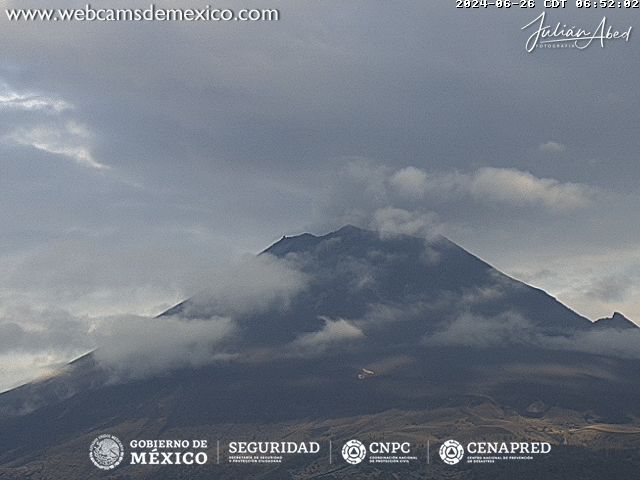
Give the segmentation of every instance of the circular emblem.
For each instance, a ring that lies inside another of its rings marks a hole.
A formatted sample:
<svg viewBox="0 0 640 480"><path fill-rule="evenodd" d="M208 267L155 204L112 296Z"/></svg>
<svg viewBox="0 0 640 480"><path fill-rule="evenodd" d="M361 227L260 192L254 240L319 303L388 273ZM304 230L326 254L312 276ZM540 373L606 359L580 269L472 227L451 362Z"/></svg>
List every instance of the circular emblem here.
<svg viewBox="0 0 640 480"><path fill-rule="evenodd" d="M124 448L122 443L116 436L108 434L103 434L95 438L91 444L89 450L89 455L93 464L100 469L105 470L109 470L114 468L120 464L123 459L124 453Z"/></svg>
<svg viewBox="0 0 640 480"><path fill-rule="evenodd" d="M464 455L464 449L462 445L455 440L448 440L442 444L439 450L439 454L441 458L446 464L450 465L454 465L460 462Z"/></svg>
<svg viewBox="0 0 640 480"><path fill-rule="evenodd" d="M367 451L364 445L358 440L352 439L345 443L342 449L342 455L346 462L350 464L354 465L358 464L362 462L366 456Z"/></svg>

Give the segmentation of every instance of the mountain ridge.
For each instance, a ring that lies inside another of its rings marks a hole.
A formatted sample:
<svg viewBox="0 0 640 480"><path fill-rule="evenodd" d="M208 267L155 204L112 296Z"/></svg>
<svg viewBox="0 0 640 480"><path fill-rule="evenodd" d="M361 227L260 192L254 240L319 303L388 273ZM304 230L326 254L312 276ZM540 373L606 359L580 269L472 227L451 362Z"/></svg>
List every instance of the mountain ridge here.
<svg viewBox="0 0 640 480"><path fill-rule="evenodd" d="M576 418L622 424L640 416L637 400L640 366L638 357L616 357L610 345L583 344L594 339L629 338L603 326L621 322L621 314L596 326L543 291L509 277L442 236L427 240L409 236L387 235L350 227L321 236L309 234L283 238L266 249L267 261L283 262L298 269L306 284L283 302L243 311L230 319L233 335L209 346L212 361L164 368L162 351L156 352L163 368L144 375L113 378L113 366L91 353L73 362L60 375L0 394L0 478L18 478L26 470L34 479L81 480L103 478L86 460L78 473L48 468L46 476L38 476L44 458L56 467L70 451L77 451L98 434L108 431L125 438L155 438L169 431L176 438L188 438L194 428L217 432L237 423L261 431L273 425L294 425L367 415L382 419L387 411L413 411L427 418L438 409L464 414L470 406L490 403L523 418L545 418L562 430ZM197 325L220 320L219 303L199 304L192 297L173 307L148 323L150 344L154 328L197 320ZM134 355L125 359L124 367L133 368L157 358ZM345 427L345 435L358 436L359 425L355 419L351 429ZM566 419L557 420L557 411L568 411ZM363 369L373 374L362 377Z"/></svg>
<svg viewBox="0 0 640 480"><path fill-rule="evenodd" d="M410 262L404 262L403 271L392 268L386 272L407 284L417 285L414 289L452 291L462 295L461 288L475 288L474 283L503 283L504 288L509 288L515 291L520 289L528 291L527 300L531 305L527 309L533 314L533 304L549 300L553 302L556 317L565 318L565 323L557 326L557 333L562 333L563 327L567 333L587 327L594 322L574 311L541 289L529 285L501 272L488 263L440 234L428 239L402 234L385 234L383 239L380 233L359 228L352 225L346 225L336 230L320 236L308 233L292 236L285 236L264 250L259 255L269 254L279 258L298 255L319 256L324 263L331 262L336 265L339 258L347 262L353 259L373 264L375 268L384 261L385 252L399 256L403 253L411 257ZM188 299L161 313L159 317L184 314L191 300ZM379 252L379 258L373 259L367 257L367 252ZM434 257L433 261L424 258L428 253ZM425 281L424 275L431 275L430 281ZM554 325L549 323L549 328L554 330ZM544 323L541 317L537 323ZM439 268L442 263L447 268ZM385 292L376 293L384 296Z"/></svg>

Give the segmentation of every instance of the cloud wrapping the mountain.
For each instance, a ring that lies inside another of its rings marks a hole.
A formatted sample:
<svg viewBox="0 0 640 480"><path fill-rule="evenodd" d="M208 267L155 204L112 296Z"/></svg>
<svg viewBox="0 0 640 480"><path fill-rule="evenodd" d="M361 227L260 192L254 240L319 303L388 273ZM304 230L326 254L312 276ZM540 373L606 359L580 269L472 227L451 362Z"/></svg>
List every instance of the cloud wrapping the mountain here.
<svg viewBox="0 0 640 480"><path fill-rule="evenodd" d="M0 354L10 352L33 353L41 352L67 354L88 349L92 346L92 342L87 340L88 324L84 319L74 316L65 311L57 309L39 310L24 306L5 306L0 314Z"/></svg>
<svg viewBox="0 0 640 480"><path fill-rule="evenodd" d="M488 317L465 313L461 314L443 329L425 338L424 343L428 345L451 346L490 347L507 343L512 344L527 343L531 341L531 327L525 318L515 312L506 312L493 317Z"/></svg>
<svg viewBox="0 0 640 480"><path fill-rule="evenodd" d="M386 207L374 211L372 225L374 229L380 232L383 237L397 235L407 235L428 238L434 238L441 230L438 217L434 212L422 212L410 211L403 209L391 207Z"/></svg>
<svg viewBox="0 0 640 480"><path fill-rule="evenodd" d="M339 319L333 320L324 316L323 319L325 323L322 329L317 331L301 335L297 339L293 341L290 347L293 351L303 355L312 355L321 353L333 346L346 342L357 340L363 338L364 334L361 329L344 319Z"/></svg>
<svg viewBox="0 0 640 480"><path fill-rule="evenodd" d="M272 310L275 316L285 310L294 296L307 287L308 277L295 267L293 262L265 254L258 256L247 256L221 269L216 277L209 280L210 288L193 296L179 314L154 318L130 316L108 317L99 321L91 334L98 346L95 355L100 364L115 374L117 380L157 375L173 370L186 367L195 367L232 359L247 353L242 347L243 341L240 324L246 316ZM347 326L340 323L328 322L325 329L301 340L301 345L316 348L353 333Z"/></svg>
<svg viewBox="0 0 640 480"><path fill-rule="evenodd" d="M61 309L37 309L23 305L3 304L0 309L0 392L60 368L68 361L85 353L95 347L95 342L89 334L91 323L89 319L75 316Z"/></svg>
<svg viewBox="0 0 640 480"><path fill-rule="evenodd" d="M208 290L196 294L188 304L188 308L178 316L154 318L133 315L81 316L60 310L36 310L22 306L4 307L0 315L0 357L20 358L1 379L0 390L47 372L52 368L94 349L97 361L114 375L114 381L158 375L178 368L199 366L232 358L239 352L242 338L238 336L238 320L245 316L271 310L277 315L286 309L291 299L308 285L309 278L297 268L294 262L265 254L259 256L247 255L217 270L216 275L204 274L200 281L209 286ZM327 323L326 329L301 341L301 345L316 348L354 333L347 325L339 321ZM85 272L88 264L82 263L79 272ZM73 267L73 275L79 275Z"/></svg>
<svg viewBox="0 0 640 480"><path fill-rule="evenodd" d="M613 357L635 359L640 359L640 328L632 330L622 330L611 328L606 330L582 332L570 337L539 337L538 340L541 346L552 349L575 351Z"/></svg>
<svg viewBox="0 0 640 480"><path fill-rule="evenodd" d="M204 320L185 320L170 317L157 319L129 316L102 319L92 333L98 346L95 357L99 364L115 375L115 379L138 378L166 373L178 368L187 367L196 367L220 361L227 361L231 356L216 348L221 342L232 337L236 331L235 323L230 318L211 318Z"/></svg>
<svg viewBox="0 0 640 480"><path fill-rule="evenodd" d="M262 312L272 308L278 310L287 307L292 297L307 287L308 276L298 270L293 262L279 259L268 254L258 256L248 255L224 268L213 278L208 282L207 289L193 296L182 315L188 316L195 315L200 317L209 315L226 316L236 316Z"/></svg>
<svg viewBox="0 0 640 480"><path fill-rule="evenodd" d="M640 329L624 330L609 328L602 330L590 330L578 332L571 335L550 335L543 332L530 322L527 318L516 312L506 312L493 316L485 316L466 312L459 315L435 332L424 337L423 344L427 346L461 346L481 348L498 347L506 345L528 345L534 347L555 350L571 351L622 358L640 359Z"/></svg>

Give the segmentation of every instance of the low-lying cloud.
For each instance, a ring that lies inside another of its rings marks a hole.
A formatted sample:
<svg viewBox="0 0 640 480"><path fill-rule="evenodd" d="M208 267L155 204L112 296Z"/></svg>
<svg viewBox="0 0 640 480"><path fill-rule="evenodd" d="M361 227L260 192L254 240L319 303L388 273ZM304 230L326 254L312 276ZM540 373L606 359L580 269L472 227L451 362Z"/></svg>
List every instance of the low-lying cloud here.
<svg viewBox="0 0 640 480"><path fill-rule="evenodd" d="M486 348L508 345L527 345L535 347L554 350L573 351L619 358L640 359L640 329L623 329L609 328L580 331L570 335L550 335L543 332L522 315L516 312L506 312L493 316L485 316L468 313L463 313L434 333L424 336L423 343L427 346L458 346Z"/></svg>
<svg viewBox="0 0 640 480"><path fill-rule="evenodd" d="M409 211L404 209L391 207L385 207L375 211L373 215L373 220L371 226L377 231L381 233L382 237L397 235L408 235L431 239L435 238L441 229L438 217L434 212L423 212Z"/></svg>
<svg viewBox="0 0 640 480"><path fill-rule="evenodd" d="M89 319L75 316L61 309L47 309L39 310L29 307L14 305L4 305L0 313L0 392L54 371L70 360L87 352L95 347L95 342L88 333L91 327Z"/></svg>
<svg viewBox="0 0 640 480"><path fill-rule="evenodd" d="M470 313L461 314L443 329L425 338L425 345L463 346L476 347L489 347L501 345L505 343L518 344L531 342L531 326L522 316L514 312L508 312L492 317L477 316Z"/></svg>
<svg viewBox="0 0 640 480"><path fill-rule="evenodd" d="M217 276L211 280L207 289L196 294L188 303L181 315L203 317L211 315L236 317L236 316L262 312L271 309L279 310L286 308L293 296L306 288L308 281L307 275L297 269L293 262L280 259L268 254L264 254L259 256L247 255L240 260L221 270Z"/></svg>
<svg viewBox="0 0 640 480"><path fill-rule="evenodd" d="M364 334L361 329L344 319L339 319L333 320L324 316L323 319L325 323L322 329L315 332L303 334L291 343L290 348L295 352L304 355L309 355L318 354L333 346L343 343L363 338Z"/></svg>
<svg viewBox="0 0 640 480"><path fill-rule="evenodd" d="M115 375L116 379L138 378L166 373L179 368L200 366L232 358L234 354L225 352L221 347L222 342L233 337L236 332L236 326L230 318L211 318L204 320L186 320L171 317L152 319L144 317L124 317L106 318L99 322L92 334L98 347L94 353L96 359L101 366Z"/></svg>
<svg viewBox="0 0 640 480"><path fill-rule="evenodd" d="M242 318L271 310L275 316L286 310L292 298L307 287L309 279L307 275L298 270L293 262L265 254L258 256L248 255L219 270L217 275L209 277L206 281L210 288L194 296L179 315L154 318L132 315L86 316L53 309L36 310L22 306L4 307L0 314L0 357L16 358L11 371L7 368L0 369L0 390L9 388L49 371L52 366L60 366L77 357L95 349L95 358L104 369L112 373L114 379L126 379L157 375L180 368L200 366L233 358L242 350L242 337L238 334ZM316 348L353 333L343 321L329 322L324 330L301 340L297 347Z"/></svg>

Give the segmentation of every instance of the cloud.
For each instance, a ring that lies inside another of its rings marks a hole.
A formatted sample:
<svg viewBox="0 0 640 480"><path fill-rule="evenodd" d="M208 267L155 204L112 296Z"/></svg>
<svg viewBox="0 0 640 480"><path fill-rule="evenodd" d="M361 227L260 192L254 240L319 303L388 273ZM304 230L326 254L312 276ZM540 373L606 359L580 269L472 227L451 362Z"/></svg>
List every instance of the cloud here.
<svg viewBox="0 0 640 480"><path fill-rule="evenodd" d="M640 359L640 328L629 330L621 330L611 328L601 331L589 331L580 333L570 337L540 337L538 340L543 347L554 349L576 351L619 358Z"/></svg>
<svg viewBox="0 0 640 480"><path fill-rule="evenodd" d="M110 168L96 159L92 151L92 146L94 135L88 126L77 119L78 113L72 103L61 97L43 92L20 92L13 89L6 83L0 83L0 113L6 126L0 133L4 144L27 147L56 156L66 158L84 167L96 170L106 170Z"/></svg>
<svg viewBox="0 0 640 480"><path fill-rule="evenodd" d="M209 280L206 290L200 292L193 296L182 315L201 318L215 315L235 317L253 313L259 313L271 309L281 310L286 308L293 297L307 287L308 279L307 275L298 270L292 261L280 259L268 254L264 254L259 256L247 255L240 260L219 271L215 278Z"/></svg>
<svg viewBox="0 0 640 480"><path fill-rule="evenodd" d="M565 211L587 206L590 202L593 191L587 186L574 183L562 183L554 179L540 178L536 177L530 173L514 169L494 168L480 168L474 175L461 177L463 187L473 196L480 199L521 206L530 205L541 205L552 211Z"/></svg>
<svg viewBox="0 0 640 480"><path fill-rule="evenodd" d="M437 215L431 212L417 212L391 207L385 207L375 211L373 217L372 227L384 236L401 234L405 235L418 236L426 238L433 238L439 233L440 229Z"/></svg>
<svg viewBox="0 0 640 480"><path fill-rule="evenodd" d="M430 174L412 167L396 171L390 178L390 184L399 193L405 196L409 193L412 197L437 196L445 196L453 200L463 198L519 207L540 205L551 211L560 211L571 210L588 205L593 192L589 187L575 183L563 183L551 178L538 178L530 173L511 168L503 168L483 167L471 173L450 172Z"/></svg>
<svg viewBox="0 0 640 480"><path fill-rule="evenodd" d="M91 350L96 345L89 335L90 321L85 318L74 316L60 309L36 309L28 306L8 305L5 300L0 311L0 392L11 388L45 374L53 372L66 362Z"/></svg>
<svg viewBox="0 0 640 480"><path fill-rule="evenodd" d="M477 315L472 313L463 313L434 333L424 337L423 344L427 346L460 346L486 348L504 345L524 345L553 350L581 352L612 357L640 359L640 328L632 330L620 330L612 328L601 330L588 330L565 336L545 334L522 315L517 312L504 312L494 316Z"/></svg>
<svg viewBox="0 0 640 480"><path fill-rule="evenodd" d="M539 146L539 150L546 153L560 153L566 151L566 146L558 142L553 141L549 141L544 143Z"/></svg>
<svg viewBox="0 0 640 480"><path fill-rule="evenodd" d="M4 392L32 381L48 377L59 373L64 364L69 359L46 350L38 353L12 352L10 353L0 353L0 393ZM25 410L32 410L26 405L24 405Z"/></svg>
<svg viewBox="0 0 640 480"><path fill-rule="evenodd" d="M539 249L527 256L515 255L510 259L503 258L501 267L504 271L535 285L551 293L564 303L592 320L610 316L615 311L625 312L633 319L640 316L640 285L640 250L634 240L627 246L622 248L613 245L618 234L617 230L611 230L605 225L598 224L598 228L607 233L607 239L589 248L577 248L574 241L559 242L557 250Z"/></svg>
<svg viewBox="0 0 640 480"><path fill-rule="evenodd" d="M94 356L99 364L113 374L115 381L164 374L178 368L196 367L220 361L226 361L235 356L221 349L222 342L233 337L236 332L236 326L231 319L219 317L202 320L195 319L185 320L175 317L152 318L131 316L121 316L101 319L91 333L98 346Z"/></svg>
<svg viewBox="0 0 640 480"><path fill-rule="evenodd" d="M147 252L135 246L109 270L104 264L103 251L94 245L88 248L84 242L67 242L55 248L3 263L5 274L11 278L11 290L0 290L3 299L16 297L20 288L29 288L30 294L22 300L31 304L54 303L57 299L39 296L42 285L59 284L60 291L55 290L59 303L69 303L68 297L78 297L77 311L87 311L85 302L96 296L103 302L103 309L108 312L133 310L136 296L163 303L172 301L171 286L173 282L210 287L196 295L183 314L188 320L179 316L155 318L131 315L75 315L60 309L43 308L39 310L21 305L11 307L5 299L0 312L0 357L17 358L11 367L0 370L0 389L12 387L46 373L97 347L96 358L118 379L157 375L169 370L227 360L235 355L240 346L225 344L230 350L220 350L221 340L230 342L236 338L237 321L245 316L273 309L274 314L281 313L297 293L307 287L309 277L297 270L293 262L268 255L248 255L217 268L212 265L182 265L184 277L193 279L193 283L175 277L177 270L174 262L182 264L181 258L166 254L147 256ZM161 265L166 261L166 269L174 274L158 283L150 283L145 273L148 263ZM65 257L67 270L50 269L50 263ZM123 266L119 262L131 263L133 270L122 279ZM155 316L159 312L157 302L149 308ZM185 241L185 232L181 231L181 242ZM199 263L207 263L204 255Z"/></svg>
<svg viewBox="0 0 640 480"><path fill-rule="evenodd" d="M86 338L87 328L86 323L64 311L58 310L47 310L39 311L24 307L3 314L0 318L0 353L15 352L31 353L40 352L54 352L70 354L86 350L92 345Z"/></svg>
<svg viewBox="0 0 640 480"><path fill-rule="evenodd" d="M53 97L37 93L21 93L12 90L6 85L0 85L0 109L9 109L29 111L41 111L53 113L60 113L73 108L72 105L63 99Z"/></svg>
<svg viewBox="0 0 640 480"><path fill-rule="evenodd" d="M200 366L220 361L227 361L235 355L222 349L222 342L235 338L236 326L232 319L219 317L186 320L175 317L152 318L129 315L101 317L80 317L61 310L37 310L23 306L4 307L0 316L0 392L42 376L60 372L69 361L95 349L94 355L100 366L110 372L112 381L123 381L128 379L159 375L179 368Z"/></svg>
<svg viewBox="0 0 640 480"><path fill-rule="evenodd" d="M402 195L413 198L422 198L428 187L428 178L426 172L414 167L407 167L397 171L389 178L389 182L392 187Z"/></svg>
<svg viewBox="0 0 640 480"><path fill-rule="evenodd" d="M435 174L429 174L413 167L397 171L390 178L390 184L399 194L405 196L409 194L415 198L429 196L444 196L450 200L464 198L517 207L530 206L542 206L551 211L565 211L587 206L594 192L589 186L573 183L563 183L553 179L536 177L530 173L511 168L503 168L483 167L471 173L452 172Z"/></svg>
<svg viewBox="0 0 640 480"><path fill-rule="evenodd" d="M397 169L371 160L357 158L348 160L322 206L323 214L335 217L327 228L346 223L350 223L379 231L383 235L405 234L423 237L430 240L439 235L444 235L457 240L467 238L467 245L473 245L475 231L492 228L494 233L500 233L506 238L504 218L510 218L520 225L525 223L520 211L526 209L541 216L551 213L555 215L589 211L600 191L587 185L538 177L528 172L511 168L482 167L470 172L448 171L432 172L413 166Z"/></svg>
<svg viewBox="0 0 640 480"><path fill-rule="evenodd" d="M333 320L326 317L321 317L325 323L322 329L318 331L302 335L292 342L290 348L295 352L305 355L316 354L324 351L334 345L364 338L364 334L361 329L346 320L342 319Z"/></svg>
<svg viewBox="0 0 640 480"><path fill-rule="evenodd" d="M62 125L70 117L90 128L96 141L82 143L94 159L134 178L152 187L137 196L127 195L92 168L79 168L75 160L32 163L47 156L33 148L2 148L2 192L3 255L21 255L56 244L73 229L83 228L95 254L52 256L50 262L22 273L27 281L8 289L17 299L34 293L27 274L38 284L39 300L69 308L83 301L84 311L125 310L144 313L207 284L193 281L201 268L238 252L254 251L283 234L354 221L369 226L375 211L390 206L419 214L433 211L448 222L475 222L465 235L451 237L488 260L497 261L509 255L526 259L564 244L575 251L638 240L638 222L628 222L638 210L637 200L625 213L618 202L594 203L569 222L549 222L509 207L509 202L484 199L463 192L432 190L421 205L386 179L409 164L423 167L428 176L459 171L473 176L477 165L504 165L563 181L574 176L624 193L636 190L638 141L633 129L639 100L634 93L640 63L599 55L596 69L592 62L560 62L538 74L509 30L496 31L491 16L475 22L454 38L445 34L457 15L445 2L409 2L404 16L394 15L392 2L380 3L380 10L365 9L366 1L350 7L359 12L345 28L343 2L321 3L283 1L281 6L294 21L280 22L276 28L211 28L207 25L114 24L103 30L87 24L5 23L0 31L3 47L2 73L18 94L61 99L75 108L63 111L48 125L56 110L13 99L2 110L2 130ZM322 208L315 199L326 193L332 175L341 175L346 155L383 159L386 165L365 196L355 189L341 195L336 208ZM540 171L535 159L528 158L532 138L547 140L551 127L571 149L559 162L547 162ZM585 102L581 92L597 90L612 78L618 79L612 91ZM215 244L192 241L192 226L223 240ZM601 136L574 120L603 118ZM488 55L478 56L468 46L471 42ZM425 54L420 63L408 45ZM599 163L585 165L583 158L598 158ZM569 262L561 252L557 256L565 268ZM107 238L98 233L106 229L115 232ZM627 310L640 312L637 302ZM7 293L5 274L0 288ZM491 30L499 37L479 34Z"/></svg>
<svg viewBox="0 0 640 480"><path fill-rule="evenodd" d="M342 208L352 212L356 219L371 218L376 212L395 209L409 211L418 216L432 215L440 209L450 214L456 208L474 209L480 203L515 209L539 207L554 213L562 213L589 206L596 193L596 189L579 183L563 182L555 179L537 177L529 172L511 168L481 167L472 172L447 171L431 172L411 166L395 170L389 167L361 159L350 161L344 171L344 176L352 182L345 182L332 192L331 203L343 202Z"/></svg>
<svg viewBox="0 0 640 480"><path fill-rule="evenodd" d="M518 313L512 312L506 312L496 316L488 317L465 313L461 314L443 329L425 338L424 343L430 345L487 347L500 345L506 343L527 343L531 341L532 329L528 321Z"/></svg>
<svg viewBox="0 0 640 480"><path fill-rule="evenodd" d="M585 295L594 297L599 300L606 302L623 301L634 285L634 281L626 275L608 275L601 278L594 279L592 284L587 287L586 290Z"/></svg>
<svg viewBox="0 0 640 480"><path fill-rule="evenodd" d="M61 126L47 125L17 129L5 136L5 140L16 144L33 148L48 153L65 157L82 166L97 170L106 170L110 168L96 160L92 154L89 145L91 136L86 126L70 121Z"/></svg>

